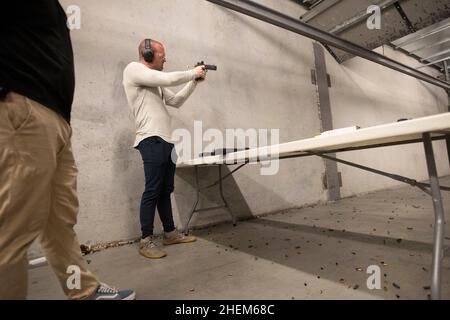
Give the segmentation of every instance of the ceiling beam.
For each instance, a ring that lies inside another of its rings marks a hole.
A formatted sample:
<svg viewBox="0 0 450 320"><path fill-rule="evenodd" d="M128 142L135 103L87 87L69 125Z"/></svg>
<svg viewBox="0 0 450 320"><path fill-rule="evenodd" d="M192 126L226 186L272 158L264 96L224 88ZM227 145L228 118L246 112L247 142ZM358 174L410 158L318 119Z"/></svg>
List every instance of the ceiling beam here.
<svg viewBox="0 0 450 320"><path fill-rule="evenodd" d="M392 69L402 73L445 89L450 91L450 84L444 81L438 79L377 53L355 44L349 41L311 26L298 20L269 8L261 5L249 0L205 0L210 2L244 14L309 38L345 51L360 57Z"/></svg>

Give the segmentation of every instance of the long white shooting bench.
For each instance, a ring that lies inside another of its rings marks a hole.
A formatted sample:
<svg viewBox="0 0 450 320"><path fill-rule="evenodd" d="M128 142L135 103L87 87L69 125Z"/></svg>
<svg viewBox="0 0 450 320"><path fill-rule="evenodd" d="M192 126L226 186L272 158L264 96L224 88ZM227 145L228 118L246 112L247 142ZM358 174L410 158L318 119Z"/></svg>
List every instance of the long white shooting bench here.
<svg viewBox="0 0 450 320"><path fill-rule="evenodd" d="M432 268L431 290L433 299L440 299L441 289L441 267L444 254L444 212L441 195L441 190L450 191L449 187L440 186L436 166L432 143L432 141L445 139L450 133L450 112L435 115L365 128L355 128L351 130L337 130L311 138L293 141L277 145L274 145L239 151L233 149L230 153L225 149L218 154L214 152L210 155L202 155L198 158L177 163L177 168L195 168L196 198L184 230L188 233L189 223L194 213L222 208L227 208L231 215L233 224L236 224L236 219L229 209L228 204L223 194L223 188L222 181L247 164L307 156L316 156L354 167L397 180L419 188L431 196L435 215ZM423 143L430 181L426 184L415 180L342 160L328 155L341 152L409 144L414 143ZM198 209L200 190L215 186L219 184L220 195L225 205L220 206ZM218 166L219 180L213 184L203 187L199 187L198 168L205 166ZM239 165L238 167L222 178L222 165Z"/></svg>

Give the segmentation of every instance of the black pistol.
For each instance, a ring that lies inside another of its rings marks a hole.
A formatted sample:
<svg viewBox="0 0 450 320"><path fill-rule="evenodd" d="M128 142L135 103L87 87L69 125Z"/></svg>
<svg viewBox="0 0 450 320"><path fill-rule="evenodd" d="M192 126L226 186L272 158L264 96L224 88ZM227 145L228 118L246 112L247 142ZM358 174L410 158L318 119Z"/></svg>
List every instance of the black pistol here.
<svg viewBox="0 0 450 320"><path fill-rule="evenodd" d="M204 61L200 61L202 62L198 62L195 66L196 67L200 66L204 66L206 71L207 70L217 71L217 66L215 65L209 65L204 63ZM201 79L199 78L195 79L197 80Z"/></svg>

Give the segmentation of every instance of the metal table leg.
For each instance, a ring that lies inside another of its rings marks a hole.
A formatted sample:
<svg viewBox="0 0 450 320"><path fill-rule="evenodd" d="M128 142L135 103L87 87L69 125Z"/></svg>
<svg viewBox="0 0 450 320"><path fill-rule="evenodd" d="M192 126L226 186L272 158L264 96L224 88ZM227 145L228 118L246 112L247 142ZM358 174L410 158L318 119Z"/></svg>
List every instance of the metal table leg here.
<svg viewBox="0 0 450 320"><path fill-rule="evenodd" d="M425 133L423 136L424 147L430 181L435 217L434 245L433 249L432 268L431 295L433 299L441 299L441 273L443 254L444 221L444 212L438 177L431 139L429 133Z"/></svg>
<svg viewBox="0 0 450 320"><path fill-rule="evenodd" d="M196 195L196 199L194 204L189 214L188 220L186 224L184 230L184 232L187 236L188 232L189 224L198 204L199 200L199 195L200 191L199 186L198 172L198 168L199 167L195 166L195 181Z"/></svg>
<svg viewBox="0 0 450 320"><path fill-rule="evenodd" d="M234 215L233 215L227 202L225 199L223 192L223 185L222 180L223 182L222 174L221 165L218 165L219 175L219 182L218 180L219 185L220 193L221 198L225 205L223 205L212 207L197 209L197 206L199 202L200 194L201 186L200 188L199 181L198 168L199 167L195 166L195 178L196 198L193 206L189 214L188 220L184 228L184 232L187 236L189 229L189 224L191 220L194 213L199 212L224 208L228 209L228 211L232 219L233 225L236 226L236 219ZM211 187L217 184L214 184L203 188L206 189Z"/></svg>
<svg viewBox="0 0 450 320"><path fill-rule="evenodd" d="M221 198L225 205L225 208L227 208L230 215L232 219L233 225L234 226L236 226L236 219L234 215L233 215L227 202L223 194L223 187L222 180L223 182L222 175L222 169L221 171L222 165L219 165L219 178L220 182L219 185Z"/></svg>

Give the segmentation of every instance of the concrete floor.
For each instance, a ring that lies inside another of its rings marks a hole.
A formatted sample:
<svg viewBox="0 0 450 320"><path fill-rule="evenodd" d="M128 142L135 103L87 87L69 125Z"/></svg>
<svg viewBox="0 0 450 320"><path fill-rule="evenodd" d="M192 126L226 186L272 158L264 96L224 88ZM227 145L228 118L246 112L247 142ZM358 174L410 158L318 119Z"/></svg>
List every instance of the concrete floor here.
<svg viewBox="0 0 450 320"><path fill-rule="evenodd" d="M105 282L120 288L131 288L137 291L137 299L382 299L428 299L429 294L433 229L434 218L431 198L420 190L408 186L346 199L339 202L292 210L240 223L235 227L228 223L193 232L199 239L194 243L166 247L167 257L160 260L148 260L137 254L136 244L110 249L86 256L92 270ZM30 270L29 283L29 299L65 299L54 274L48 266ZM381 290L368 290L366 283L369 276L365 271L370 264L381 267ZM442 282L442 297L450 300L450 260L448 249L443 263ZM446 221L450 220L450 192L443 192ZM447 223L445 244L448 248L450 242L450 227ZM441 180L443 185L450 185L450 176Z"/></svg>

